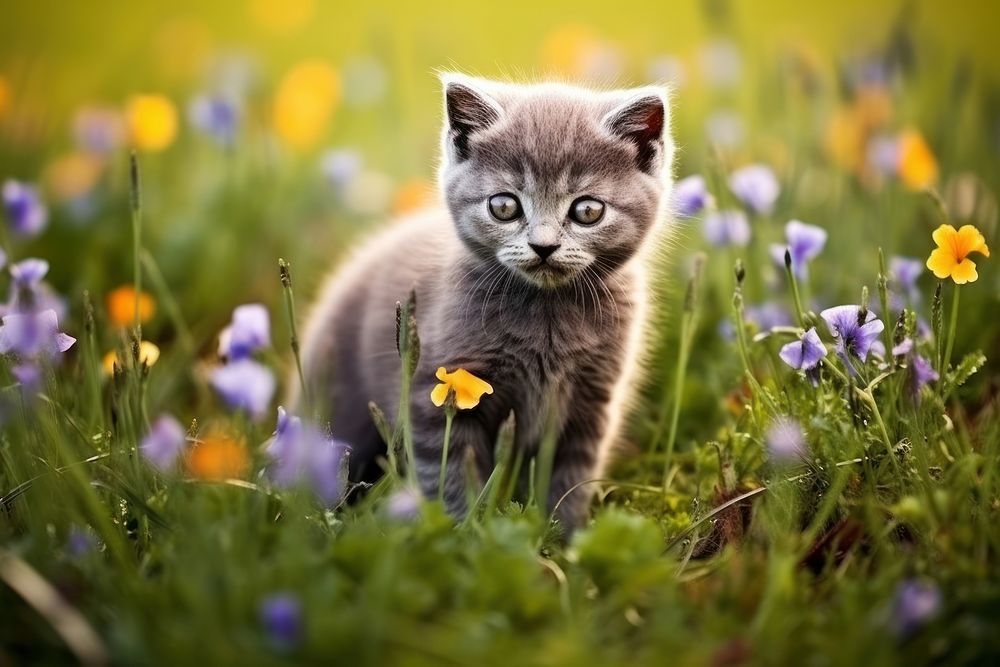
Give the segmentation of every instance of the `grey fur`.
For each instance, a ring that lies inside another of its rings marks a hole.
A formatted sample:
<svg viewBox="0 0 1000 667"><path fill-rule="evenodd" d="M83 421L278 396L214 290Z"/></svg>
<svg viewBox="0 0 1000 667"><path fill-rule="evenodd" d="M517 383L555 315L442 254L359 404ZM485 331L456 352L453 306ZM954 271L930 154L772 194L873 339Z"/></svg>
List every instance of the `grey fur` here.
<svg viewBox="0 0 1000 667"><path fill-rule="evenodd" d="M549 507L576 484L599 475L620 424L627 392L632 384L645 316L645 274L640 257L664 214L673 150L669 135L669 110L664 92L656 88L595 92L559 84L513 85L446 74L443 156L439 177L448 211L433 210L392 227L331 279L312 313L303 341L303 363L311 390L328 410L335 435L353 444L351 475L356 479L373 477L376 457L385 450L365 407L371 399L392 414L398 402L400 368L394 345L394 306L415 287L422 348L411 399L418 477L425 494L436 495L445 415L429 401L437 367L464 368L494 385L495 393L455 418L445 489L446 504L456 515L464 512L466 458L473 457L481 484L493 469L493 448L500 422L513 410L516 416L515 445L530 454L536 450L548 414L555 414L558 433ZM585 194L607 203L603 220L586 228L567 217L571 202ZM558 518L571 529L584 522L593 486L584 485L559 506ZM488 214L487 198L503 191L517 194L524 208L522 219L500 223ZM542 270L529 243L559 246Z"/></svg>

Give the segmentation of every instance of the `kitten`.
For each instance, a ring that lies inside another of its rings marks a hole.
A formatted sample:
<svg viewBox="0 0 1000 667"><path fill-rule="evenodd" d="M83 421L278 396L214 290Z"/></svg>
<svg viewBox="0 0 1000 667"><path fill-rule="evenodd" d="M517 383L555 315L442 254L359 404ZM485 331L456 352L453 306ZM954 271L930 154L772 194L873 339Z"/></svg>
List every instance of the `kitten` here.
<svg viewBox="0 0 1000 667"><path fill-rule="evenodd" d="M413 385L412 407L417 477L429 498L437 495L445 413L429 401L437 367L463 368L491 383L495 391L472 410L460 410L454 420L444 495L449 511L460 515L464 510L469 449L482 485L494 466L493 448L500 424L513 409L516 419L515 446L534 454L550 414L556 415L557 444L550 486L549 508L578 483L599 477L622 421L624 402L633 386L647 306L646 279L641 260L663 218L670 188L673 145L669 135L669 111L665 92L653 87L598 93L561 84L512 85L456 75L444 75L445 122L439 179L448 208L418 215L378 237L328 283L312 313L303 338L303 364L311 394L329 413L334 435L352 444L351 475L354 480L378 477L377 457L386 450L365 407L370 400L393 414L399 398L400 365L395 348L394 306L415 287L421 354ZM593 486L583 484L558 505L557 519L571 530L585 521Z"/></svg>

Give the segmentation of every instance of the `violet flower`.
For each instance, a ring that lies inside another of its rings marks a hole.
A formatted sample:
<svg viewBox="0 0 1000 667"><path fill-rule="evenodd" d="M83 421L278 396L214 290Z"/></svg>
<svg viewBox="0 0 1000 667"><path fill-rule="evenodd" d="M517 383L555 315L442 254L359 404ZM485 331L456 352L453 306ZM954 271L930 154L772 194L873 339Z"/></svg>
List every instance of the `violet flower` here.
<svg viewBox="0 0 1000 667"><path fill-rule="evenodd" d="M704 236L709 243L716 247L735 246L746 246L749 242L751 234L749 222L746 215L742 211L734 209L711 212L704 217L703 224Z"/></svg>
<svg viewBox="0 0 1000 667"><path fill-rule="evenodd" d="M98 106L83 108L74 115L72 131L77 146L84 151L101 155L110 155L123 143L125 136L125 123L121 113L116 108Z"/></svg>
<svg viewBox="0 0 1000 667"><path fill-rule="evenodd" d="M28 394L36 394L41 387L43 376L42 369L35 363L29 361L23 363L17 364L11 367L11 372L17 382L21 385L22 391Z"/></svg>
<svg viewBox="0 0 1000 667"><path fill-rule="evenodd" d="M711 197L707 190L705 180L701 175L692 175L680 180L675 184L672 196L674 212L681 217L687 218L697 215L710 203Z"/></svg>
<svg viewBox="0 0 1000 667"><path fill-rule="evenodd" d="M348 187L362 171L363 161L361 157L356 151L349 149L335 149L329 151L322 156L320 162L320 170L329 183L335 187L342 190Z"/></svg>
<svg viewBox="0 0 1000 667"><path fill-rule="evenodd" d="M861 308L855 305L844 305L822 310L821 315L835 339L837 352L843 357L848 368L853 368L846 358L851 353L862 361L866 360L870 350L884 328L883 323L870 311L865 311L863 315Z"/></svg>
<svg viewBox="0 0 1000 667"><path fill-rule="evenodd" d="M66 305L64 300L52 290L50 286L42 282L49 269L49 264L45 260L30 258L11 265L9 269L12 278L10 292L9 302L0 306L0 313L7 314L12 312L21 313L33 313L51 309L56 313L58 319L62 319L66 313Z"/></svg>
<svg viewBox="0 0 1000 667"><path fill-rule="evenodd" d="M940 611L942 603L942 595L940 590L934 582L909 579L902 582L898 585L892 607L891 625L898 636L903 637L911 635L923 625L934 618Z"/></svg>
<svg viewBox="0 0 1000 667"><path fill-rule="evenodd" d="M220 333L219 340L219 355L230 361L234 361L247 358L253 353L270 345L270 328L269 315L265 306L261 304L245 304L234 309L231 324Z"/></svg>
<svg viewBox="0 0 1000 667"><path fill-rule="evenodd" d="M299 417L289 414L283 407L279 407L276 432L267 446L267 452L274 462L269 469L269 475L276 485L287 488L300 484L307 484L327 506L335 505L342 499L346 484L346 468L348 448L345 444L324 435L313 425L303 423Z"/></svg>
<svg viewBox="0 0 1000 667"><path fill-rule="evenodd" d="M783 346L779 353L780 358L788 365L796 370L808 371L816 367L827 354L827 349L823 344L814 326L806 331L800 340L789 343Z"/></svg>
<svg viewBox="0 0 1000 667"><path fill-rule="evenodd" d="M800 424L795 420L789 417L778 417L766 433L766 443L769 454L772 459L779 462L790 462L802 459L806 454L806 446L805 435Z"/></svg>
<svg viewBox="0 0 1000 667"><path fill-rule="evenodd" d="M67 350L75 343L76 339L59 331L57 315L54 310L49 309L38 313L11 313L2 318L3 326L0 326L0 354L14 353L23 359L35 359L40 357L51 358Z"/></svg>
<svg viewBox="0 0 1000 667"><path fill-rule="evenodd" d="M289 593L277 593L268 597L261 602L258 612L260 622L271 641L280 647L286 649L292 648L300 642L303 629L302 609L301 604L297 597Z"/></svg>
<svg viewBox="0 0 1000 667"><path fill-rule="evenodd" d="M410 487L404 487L394 492L386 501L386 512L389 517L398 521L409 522L417 519L420 514L420 509L423 502L423 496L419 491Z"/></svg>
<svg viewBox="0 0 1000 667"><path fill-rule="evenodd" d="M776 176L770 167L762 164L752 164L736 170L729 176L729 185L731 190L743 204L753 212L759 215L770 215L773 211L774 205L780 193L780 189Z"/></svg>
<svg viewBox="0 0 1000 667"><path fill-rule="evenodd" d="M808 262L815 258L822 251L828 237L827 233L823 228L796 220L791 220L785 227L787 245L773 244L770 247L772 258L779 267L784 267L786 250L790 253L792 265L792 271L797 278L801 280L806 279Z"/></svg>
<svg viewBox="0 0 1000 667"><path fill-rule="evenodd" d="M98 544L95 536L92 531L87 528L75 524L70 527L66 537L66 542L65 549L68 555L78 559L87 555L97 548Z"/></svg>
<svg viewBox="0 0 1000 667"><path fill-rule="evenodd" d="M189 120L196 129L208 136L222 146L231 146L235 141L240 122L240 110L237 104L225 96L207 95L199 95L191 101L188 110Z"/></svg>
<svg viewBox="0 0 1000 667"><path fill-rule="evenodd" d="M921 298L917 282L924 269L924 262L916 258L895 256L890 258L889 265L890 280L889 286L893 293L905 298L911 302L917 302Z"/></svg>
<svg viewBox="0 0 1000 667"><path fill-rule="evenodd" d="M153 466L162 472L166 472L173 469L184 450L187 442L186 433L182 425L172 416L167 413L158 417L151 427L149 432L142 441L140 445L140 452Z"/></svg>
<svg viewBox="0 0 1000 667"><path fill-rule="evenodd" d="M2 189L2 197L5 214L14 233L21 236L35 236L43 231L48 221L48 211L41 199L36 188L30 185L12 179L4 182Z"/></svg>
<svg viewBox="0 0 1000 667"><path fill-rule="evenodd" d="M276 384L273 374L267 367L251 359L239 359L212 370L210 382L226 403L232 408L246 411L253 419L258 420L266 414L275 390Z"/></svg>

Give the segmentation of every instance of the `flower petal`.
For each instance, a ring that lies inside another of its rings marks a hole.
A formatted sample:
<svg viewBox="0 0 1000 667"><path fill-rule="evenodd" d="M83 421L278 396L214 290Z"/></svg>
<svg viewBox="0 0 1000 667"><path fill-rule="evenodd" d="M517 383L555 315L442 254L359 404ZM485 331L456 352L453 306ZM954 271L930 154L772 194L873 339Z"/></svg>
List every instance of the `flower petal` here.
<svg viewBox="0 0 1000 667"><path fill-rule="evenodd" d="M975 282L978 278L978 274L976 268L976 264L971 260L966 258L955 266L951 273L952 278L956 284L965 284L971 282Z"/></svg>
<svg viewBox="0 0 1000 667"><path fill-rule="evenodd" d="M932 234L932 238L936 245L942 248L948 248L952 238L957 234L957 230L950 224L941 224Z"/></svg>
<svg viewBox="0 0 1000 667"><path fill-rule="evenodd" d="M433 389L431 393L431 400L434 405L438 407L442 406L447 398L449 391L449 385L445 383L437 384ZM440 376L440 372L444 369L439 369L439 378Z"/></svg>
<svg viewBox="0 0 1000 667"><path fill-rule="evenodd" d="M927 268L932 271L937 278L942 279L949 277L956 266L956 261L953 255L947 250L943 248L938 248L933 250L926 263Z"/></svg>
<svg viewBox="0 0 1000 667"><path fill-rule="evenodd" d="M967 224L962 226L958 232L958 238L963 257L973 252L979 252L988 257L989 255L989 250L985 242L985 238L974 225Z"/></svg>

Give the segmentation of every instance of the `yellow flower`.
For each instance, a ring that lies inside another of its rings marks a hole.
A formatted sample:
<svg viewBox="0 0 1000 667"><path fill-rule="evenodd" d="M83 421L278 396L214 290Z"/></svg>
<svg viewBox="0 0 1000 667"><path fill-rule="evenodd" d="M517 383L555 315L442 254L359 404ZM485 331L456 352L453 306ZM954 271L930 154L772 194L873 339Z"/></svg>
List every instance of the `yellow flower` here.
<svg viewBox="0 0 1000 667"><path fill-rule="evenodd" d="M177 132L178 121L176 109L170 99L161 95L138 95L129 100L126 109L126 116L131 142L137 148L149 151L159 151L168 147L173 141Z"/></svg>
<svg viewBox="0 0 1000 667"><path fill-rule="evenodd" d="M188 450L185 461L187 470L193 477L209 480L220 480L243 477L249 466L249 458L246 447L243 442L223 433L211 433Z"/></svg>
<svg viewBox="0 0 1000 667"><path fill-rule="evenodd" d="M109 318L113 325L117 327L127 327L135 324L136 300L134 287L130 285L123 285L110 292L106 298L106 302ZM156 302L151 295L143 291L139 296L138 305L140 320L143 324L152 318L156 309Z"/></svg>
<svg viewBox="0 0 1000 667"><path fill-rule="evenodd" d="M989 258L989 251L983 235L973 225L964 225L958 231L951 225L943 224L933 232L933 240L939 246L931 253L925 265L940 279L951 277L956 284L963 284L976 281L978 277L975 263L967 256L973 252L978 252Z"/></svg>
<svg viewBox="0 0 1000 667"><path fill-rule="evenodd" d="M899 135L899 152L898 175L901 182L908 188L912 190L921 190L933 184L938 175L938 166L933 153L923 137L919 132L913 129L907 129Z"/></svg>
<svg viewBox="0 0 1000 667"><path fill-rule="evenodd" d="M431 393L431 400L435 406L441 407L445 403L450 391L454 391L455 397L455 405L460 409L470 409L477 406L483 394L493 394L493 388L489 383L475 376L464 369L459 368L449 374L444 367L439 367L436 373L436 377L443 382L435 386Z"/></svg>
<svg viewBox="0 0 1000 667"><path fill-rule="evenodd" d="M321 138L340 96L340 81L337 73L329 63L321 60L310 60L298 64L285 75L278 88L274 102L273 119L275 130L281 139L294 148L302 150L311 147Z"/></svg>
<svg viewBox="0 0 1000 667"><path fill-rule="evenodd" d="M418 210L432 203L434 199L434 190L432 185L423 179L414 179L401 185L395 194L392 209L395 214L404 214Z"/></svg>
<svg viewBox="0 0 1000 667"><path fill-rule="evenodd" d="M158 360L160 356L160 349L153 343L149 341L143 340L140 342L139 353L140 361L149 367L153 366ZM124 365L120 360L116 350L111 350L104 357L102 363L103 368L106 374L112 375L116 364L121 369Z"/></svg>

